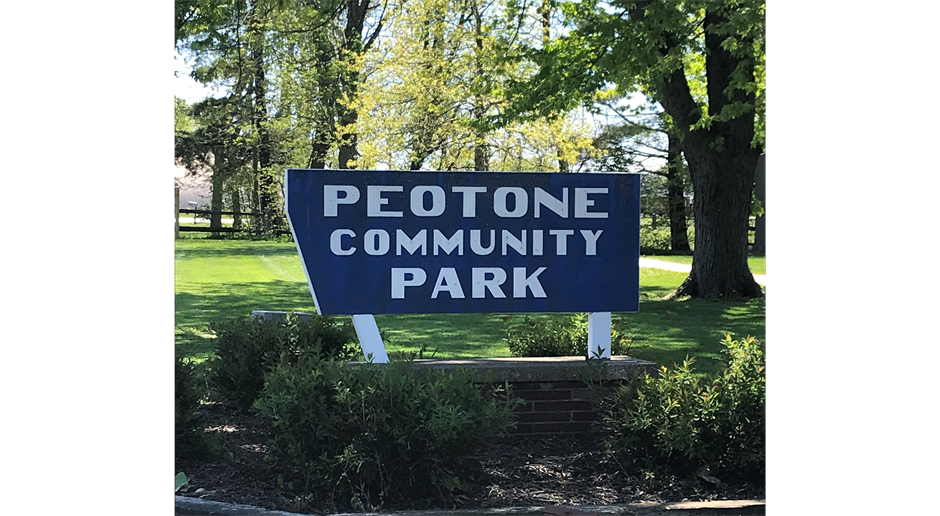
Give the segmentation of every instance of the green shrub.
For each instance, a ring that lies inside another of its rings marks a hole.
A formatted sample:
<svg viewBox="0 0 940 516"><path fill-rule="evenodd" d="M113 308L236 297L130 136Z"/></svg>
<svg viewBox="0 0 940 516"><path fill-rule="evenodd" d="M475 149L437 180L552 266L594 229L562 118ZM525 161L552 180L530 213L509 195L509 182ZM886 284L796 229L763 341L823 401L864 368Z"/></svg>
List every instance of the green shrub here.
<svg viewBox="0 0 940 516"><path fill-rule="evenodd" d="M650 225L646 224L641 224L640 231L640 253L644 255L665 255L672 254L671 231L670 231L668 219L666 219L663 224L654 228ZM694 248L694 226L690 224L688 230L688 237L691 247Z"/></svg>
<svg viewBox="0 0 940 516"><path fill-rule="evenodd" d="M693 373L691 358L673 369L661 368L658 377L644 375L614 391L607 403L608 444L613 451L628 454L646 467L648 472L670 473L686 479L704 479L710 482L742 481L762 484L765 464L765 364L763 343L751 337L735 341L728 334L722 343L729 358L728 368L711 377L703 378Z"/></svg>
<svg viewBox="0 0 940 516"><path fill-rule="evenodd" d="M640 245L641 253L646 254L659 254L664 251L671 251L671 243L670 230L668 226L663 226L655 228L647 226L641 226L640 235Z"/></svg>
<svg viewBox="0 0 940 516"><path fill-rule="evenodd" d="M310 502L343 507L347 504L358 510L401 504L412 506L426 502L448 502L465 488L468 476L475 470L473 457L486 437L503 433L512 425L512 411L518 400L510 396L507 386L474 384L468 372L415 371L410 361L349 367L342 363L306 357L294 364L283 362L267 376L264 393L254 405L261 418L270 428L266 459L280 473L282 484L295 495L295 506L301 511Z"/></svg>
<svg viewBox="0 0 940 516"><path fill-rule="evenodd" d="M175 455L176 459L206 457L216 450L212 441L205 433L205 419L200 407L200 401L205 394L204 383L195 366L191 361L178 354L175 363Z"/></svg>
<svg viewBox="0 0 940 516"><path fill-rule="evenodd" d="M588 326L586 314L574 314L569 317L537 318L524 317L521 322L509 317L505 319L504 329L505 339L511 354L520 357L587 356L588 346ZM628 353L630 341L613 327L611 331L611 354L619 355Z"/></svg>
<svg viewBox="0 0 940 516"><path fill-rule="evenodd" d="M283 357L290 362L294 362L302 356L309 355L340 359L353 359L360 355L355 332L349 320L342 322L330 316L314 316L308 321L301 321L295 314L289 314L286 324L271 320L267 321L238 318L227 322L211 323L209 328L217 335L215 356L208 362L213 386L217 392L240 408L247 409L256 400L263 388L265 371L275 366Z"/></svg>

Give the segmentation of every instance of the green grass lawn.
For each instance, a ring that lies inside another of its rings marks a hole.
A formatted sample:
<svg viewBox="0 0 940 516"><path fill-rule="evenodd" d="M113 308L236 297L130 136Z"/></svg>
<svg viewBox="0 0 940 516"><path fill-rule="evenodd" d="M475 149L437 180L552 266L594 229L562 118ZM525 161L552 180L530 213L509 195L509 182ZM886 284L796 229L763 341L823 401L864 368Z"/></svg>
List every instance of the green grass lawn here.
<svg viewBox="0 0 940 516"><path fill-rule="evenodd" d="M748 266L753 274L766 274L765 269L765 257L761 256L748 256ZM692 256L684 256L678 255L674 256L665 255L645 256L644 257L658 260L691 265L692 261Z"/></svg>
<svg viewBox="0 0 940 516"><path fill-rule="evenodd" d="M249 315L254 309L314 312L314 306L294 243L194 238L176 241L176 343L186 355L201 361L209 357L213 349L213 339L208 330L208 323ZM698 370L715 371L723 364L718 343L725 332L764 338L764 300L741 303L692 300L659 300L685 280L685 274L646 268L641 270L641 301L639 313L614 313L614 325L633 340L632 356L669 365L691 355L698 357ZM409 314L405 315L376 315L376 322L386 338L389 353L425 351L426 358L434 351L437 358L510 356L503 338L504 314Z"/></svg>

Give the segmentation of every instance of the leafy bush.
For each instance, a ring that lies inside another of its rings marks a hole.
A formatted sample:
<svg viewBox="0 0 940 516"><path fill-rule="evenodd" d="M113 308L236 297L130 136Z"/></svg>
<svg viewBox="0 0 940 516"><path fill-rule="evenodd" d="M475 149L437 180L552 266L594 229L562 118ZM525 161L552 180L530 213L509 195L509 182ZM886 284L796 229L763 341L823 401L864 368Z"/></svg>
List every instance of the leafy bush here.
<svg viewBox="0 0 940 516"><path fill-rule="evenodd" d="M641 226L640 235L640 245L641 253L646 254L659 254L664 251L671 251L671 234L668 226L654 228L647 226Z"/></svg>
<svg viewBox="0 0 940 516"><path fill-rule="evenodd" d="M204 457L210 455L216 450L212 441L205 433L205 419L200 409L200 402L206 390L199 387L204 384L194 364L183 356L178 354L176 358L175 371L175 455L177 459L184 458Z"/></svg>
<svg viewBox="0 0 940 516"><path fill-rule="evenodd" d="M208 363L214 388L224 397L243 409L249 408L263 390L265 371L275 366L283 358L292 363L305 355L342 359L353 359L361 354L354 329L348 320L343 322L329 316L312 316L309 321L302 321L294 314L289 314L286 324L271 320L267 321L239 318L226 322L210 324L210 329L217 335L215 355Z"/></svg>
<svg viewBox="0 0 940 516"><path fill-rule="evenodd" d="M693 373L691 357L674 369L661 368L659 377L645 375L614 391L609 399L605 421L609 430L608 443L613 451L625 453L640 461L651 472L671 473L684 478L705 480L713 483L732 480L762 483L765 464L765 364L763 343L751 337L741 340L733 340L730 334L722 342L729 359L728 368L711 377L702 378Z"/></svg>
<svg viewBox="0 0 940 516"><path fill-rule="evenodd" d="M588 348L588 326L586 314L575 314L567 318L534 319L527 316L520 322L514 321L511 316L505 319L504 329L505 339L512 355L520 357L587 356ZM630 346L630 340L611 327L611 354L615 355L626 354Z"/></svg>
<svg viewBox="0 0 940 516"><path fill-rule="evenodd" d="M640 231L640 253L644 255L656 255L654 254L667 255L672 254L671 232L667 220L664 225L655 227L645 224L641 224ZM694 226L690 224L688 230L688 237L691 247L694 248Z"/></svg>
<svg viewBox="0 0 940 516"><path fill-rule="evenodd" d="M431 500L447 502L464 489L468 475L474 471L472 458L487 436L504 433L512 424L512 411L518 400L510 396L508 386L474 384L468 372L415 371L410 361L348 367L343 363L306 357L294 364L284 361L268 375L264 393L254 405L262 420L270 427L267 460L281 475L281 482L296 495L295 506L302 511L308 503L343 505L346 500L356 509L371 509L404 503L410 506Z"/></svg>

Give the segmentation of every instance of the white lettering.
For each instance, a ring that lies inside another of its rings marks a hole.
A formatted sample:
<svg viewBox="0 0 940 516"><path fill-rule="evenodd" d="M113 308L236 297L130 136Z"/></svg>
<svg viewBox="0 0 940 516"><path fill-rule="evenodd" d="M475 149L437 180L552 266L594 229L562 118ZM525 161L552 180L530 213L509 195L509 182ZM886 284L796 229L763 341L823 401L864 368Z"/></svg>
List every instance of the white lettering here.
<svg viewBox="0 0 940 516"><path fill-rule="evenodd" d="M562 188L562 199L560 200L552 196L552 195L540 188L535 188L534 193L534 218L540 218L540 207L544 206L562 218L568 218L568 188Z"/></svg>
<svg viewBox="0 0 940 516"><path fill-rule="evenodd" d="M520 218L526 214L528 206L528 197L526 192L523 188L517 187L501 187L496 189L494 196L494 211L499 217L506 218ZM514 206L512 211L507 210L507 197L510 193L513 195Z"/></svg>
<svg viewBox="0 0 940 516"><path fill-rule="evenodd" d="M475 229L470 231L470 246L472 251L479 256L491 254L495 248L495 230L490 230L489 245L488 247L484 248L481 243L481 230Z"/></svg>
<svg viewBox="0 0 940 516"><path fill-rule="evenodd" d="M447 239L439 230L435 229L433 235L433 254L437 256L440 250L449 255L456 247L458 256L463 256L463 240L464 230L457 230L451 238Z"/></svg>
<svg viewBox="0 0 940 516"><path fill-rule="evenodd" d="M412 256L420 248L422 257L427 255L427 230L423 229L418 232L412 240L403 230L399 229L396 232L396 255L401 256L403 247Z"/></svg>
<svg viewBox="0 0 940 516"><path fill-rule="evenodd" d="M556 237L556 255L563 256L567 254L567 237L574 234L574 230L549 230L549 234Z"/></svg>
<svg viewBox="0 0 940 516"><path fill-rule="evenodd" d="M451 190L456 193L461 193L463 197L463 217L468 218L476 217L476 194L486 192L486 187L460 186L455 186Z"/></svg>
<svg viewBox="0 0 940 516"><path fill-rule="evenodd" d="M500 287L506 280L506 272L500 268L472 268L472 298L484 298L486 290L489 290L493 298L504 298L506 297Z"/></svg>
<svg viewBox="0 0 940 516"><path fill-rule="evenodd" d="M517 238L509 230L502 230L501 234L502 246L502 256L507 256L507 247L512 247L519 255L526 256L526 230L521 231L522 236L521 240Z"/></svg>
<svg viewBox="0 0 940 516"><path fill-rule="evenodd" d="M585 240L586 252L584 253L588 256L596 256L596 243L603 230L599 230L595 233L590 230L580 230L581 234Z"/></svg>
<svg viewBox="0 0 940 516"><path fill-rule="evenodd" d="M348 236L353 238L357 235L351 230L347 229L338 229L333 231L330 238L330 248L334 255L341 256L346 256L354 254L356 247L351 247L345 250L342 246L342 242L341 240L343 236Z"/></svg>
<svg viewBox="0 0 940 516"><path fill-rule="evenodd" d="M532 230L532 250L534 256L543 256L543 230Z"/></svg>
<svg viewBox="0 0 940 516"><path fill-rule="evenodd" d="M324 217L334 217L338 216L338 204L354 204L360 199L360 192L355 186L349 185L324 185ZM344 197L339 197L337 193L341 192L345 193Z"/></svg>
<svg viewBox="0 0 940 516"><path fill-rule="evenodd" d="M367 217L403 217L403 212L399 211L383 211L381 207L389 203L389 199L382 197L382 192L403 192L403 186L393 186L369 185L367 188Z"/></svg>
<svg viewBox="0 0 940 516"><path fill-rule="evenodd" d="M607 212L588 212L587 209L595 204L594 200L588 199L588 194L594 193L607 194L609 188L575 188L575 218L608 218Z"/></svg>
<svg viewBox="0 0 940 516"><path fill-rule="evenodd" d="M446 203L444 189L438 186L417 186L411 190L410 196L411 202L411 210L413 214L419 217L433 217L440 216L445 210ZM431 194L432 205L430 209L425 209L425 205L424 201L426 192Z"/></svg>
<svg viewBox="0 0 940 516"><path fill-rule="evenodd" d="M531 276L526 276L526 269L523 267L513 267L513 298L526 298L526 288L532 291L534 298L546 298L547 296L538 279L538 275L545 271L547 267L539 267Z"/></svg>
<svg viewBox="0 0 940 516"><path fill-rule="evenodd" d="M440 292L445 291L449 293L452 299L465 299L464 293L455 269L454 268L444 267L439 272L431 297L435 300Z"/></svg>
<svg viewBox="0 0 940 516"><path fill-rule="evenodd" d="M385 255L389 250L389 235L385 230L377 229L367 230L364 236L363 241L364 248L367 254L374 256L378 256Z"/></svg>
<svg viewBox="0 0 940 516"><path fill-rule="evenodd" d="M405 287L414 286L422 286L426 280L426 274L424 270L420 268L391 268L391 299L405 299ZM406 275L410 275L410 279L406 279Z"/></svg>

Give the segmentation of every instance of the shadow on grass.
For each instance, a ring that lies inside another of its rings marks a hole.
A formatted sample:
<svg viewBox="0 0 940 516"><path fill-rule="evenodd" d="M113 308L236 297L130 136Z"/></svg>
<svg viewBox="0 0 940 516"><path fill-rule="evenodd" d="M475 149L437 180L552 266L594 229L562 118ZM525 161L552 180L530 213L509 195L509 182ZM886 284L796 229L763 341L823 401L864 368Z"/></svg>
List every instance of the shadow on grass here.
<svg viewBox="0 0 940 516"><path fill-rule="evenodd" d="M623 313L614 314L613 321L617 328L632 339L631 355L671 367L675 363L680 363L687 355L696 357L695 369L700 372L716 372L726 366L726 358L721 351L723 347L720 343L726 333L733 333L736 339L751 335L761 340L765 340L765 301L761 299L746 302L714 301L685 299L681 300L648 300L641 302L639 314Z"/></svg>
<svg viewBox="0 0 940 516"><path fill-rule="evenodd" d="M309 289L305 283L276 280L261 282L231 283L223 284L203 284L199 293L181 292L176 294L176 306L177 324L189 326L206 324L212 321L225 320L241 316L250 316L252 310L314 311L314 307Z"/></svg>
<svg viewBox="0 0 940 516"><path fill-rule="evenodd" d="M679 363L687 356L697 356L696 369L701 372L716 372L726 365L720 342L727 331L741 338L751 335L763 340L765 336L765 304L763 299L744 302L691 300L657 300L645 298L641 301L639 313L614 313L614 325L633 341L630 355L665 365ZM271 280L272 281L213 284L202 284L190 291L176 294L176 343L186 355L203 360L213 353L214 342L207 329L210 322L250 316L253 309L314 312L314 307L306 282ZM434 357L438 358L510 356L503 336L504 314L396 314L375 316L377 323L387 339L389 354L416 352L425 347L425 358ZM644 287L644 297L668 292L671 288L664 286ZM570 314L529 314L534 318L566 317Z"/></svg>
<svg viewBox="0 0 940 516"><path fill-rule="evenodd" d="M176 294L176 342L186 354L198 358L203 358L213 350L214 345L211 339L206 337L209 323L229 320L238 317L250 317L252 310L296 311L315 312L310 292L305 283L276 280L257 282L214 284L200 284L198 292L180 292Z"/></svg>
<svg viewBox="0 0 940 516"><path fill-rule="evenodd" d="M478 357L492 357L509 356L508 348L503 340L503 314L396 314L394 315L376 315L376 322L388 340L388 353L407 352L417 352L425 347L424 358L441 358Z"/></svg>
<svg viewBox="0 0 940 516"><path fill-rule="evenodd" d="M218 240L194 240L192 241L176 242L176 254L178 258L196 259L241 256L299 256L294 243L274 242L263 242L239 240L222 241Z"/></svg>

